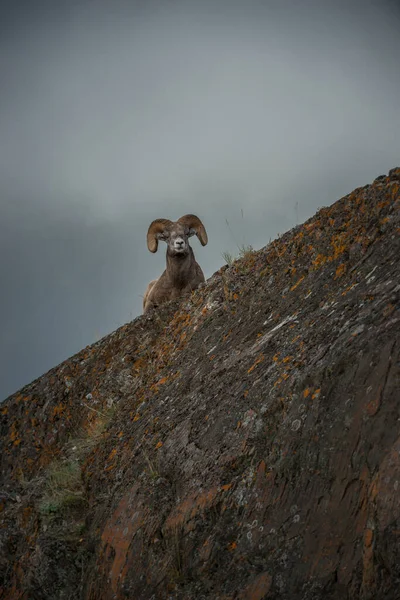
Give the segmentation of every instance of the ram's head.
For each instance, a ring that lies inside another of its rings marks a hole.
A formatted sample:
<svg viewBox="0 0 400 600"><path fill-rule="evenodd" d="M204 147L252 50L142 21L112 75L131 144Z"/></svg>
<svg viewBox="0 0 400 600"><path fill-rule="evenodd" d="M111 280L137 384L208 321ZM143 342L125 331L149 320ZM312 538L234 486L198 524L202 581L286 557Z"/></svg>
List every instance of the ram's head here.
<svg viewBox="0 0 400 600"><path fill-rule="evenodd" d="M204 226L201 221L197 216L189 214L182 217L175 222L165 219L158 219L152 222L147 233L147 241L148 249L153 253L157 251L158 247L158 241L163 239L167 244L167 253L171 256L185 256L190 252L189 237L196 235L204 247L208 241L207 233Z"/></svg>

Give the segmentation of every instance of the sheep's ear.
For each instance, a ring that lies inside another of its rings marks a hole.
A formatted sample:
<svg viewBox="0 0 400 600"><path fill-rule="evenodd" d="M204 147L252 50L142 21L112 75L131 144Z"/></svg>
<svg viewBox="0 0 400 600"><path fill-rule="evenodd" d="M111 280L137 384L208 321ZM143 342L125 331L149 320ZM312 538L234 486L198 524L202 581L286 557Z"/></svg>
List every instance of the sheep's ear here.
<svg viewBox="0 0 400 600"><path fill-rule="evenodd" d="M165 219L158 219L153 221L149 227L147 235L147 245L150 252L155 253L158 248L158 239L166 239L168 233L168 229L172 224L171 220Z"/></svg>
<svg viewBox="0 0 400 600"><path fill-rule="evenodd" d="M194 215L190 214L182 217L177 221L189 228L189 236L196 235L204 247L208 243L208 237L204 226L200 219Z"/></svg>

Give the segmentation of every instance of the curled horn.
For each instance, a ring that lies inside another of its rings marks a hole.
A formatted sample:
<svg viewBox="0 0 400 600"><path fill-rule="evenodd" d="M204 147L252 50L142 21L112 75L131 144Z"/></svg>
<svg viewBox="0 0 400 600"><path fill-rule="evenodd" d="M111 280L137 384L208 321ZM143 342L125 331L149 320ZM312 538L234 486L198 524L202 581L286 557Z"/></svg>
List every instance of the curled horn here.
<svg viewBox="0 0 400 600"><path fill-rule="evenodd" d="M173 223L167 219L156 219L150 224L147 235L147 245L150 252L155 253L158 247L158 240L165 230L167 228Z"/></svg>
<svg viewBox="0 0 400 600"><path fill-rule="evenodd" d="M183 216L177 221L186 226L190 229L194 230L196 234L202 245L202 247L206 245L208 241L208 237L204 226L200 219L197 216L190 214Z"/></svg>

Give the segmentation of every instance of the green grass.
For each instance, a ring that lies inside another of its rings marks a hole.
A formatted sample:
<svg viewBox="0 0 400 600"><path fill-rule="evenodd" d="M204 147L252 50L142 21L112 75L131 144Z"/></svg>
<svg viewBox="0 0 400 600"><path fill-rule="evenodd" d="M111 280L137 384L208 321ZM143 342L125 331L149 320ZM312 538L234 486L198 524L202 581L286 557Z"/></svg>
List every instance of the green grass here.
<svg viewBox="0 0 400 600"><path fill-rule="evenodd" d="M47 472L44 494L39 507L41 514L46 515L53 515L66 513L77 508L86 502L83 490L83 485L81 477L81 468L77 461L71 459L64 461L55 461L49 468Z"/></svg>

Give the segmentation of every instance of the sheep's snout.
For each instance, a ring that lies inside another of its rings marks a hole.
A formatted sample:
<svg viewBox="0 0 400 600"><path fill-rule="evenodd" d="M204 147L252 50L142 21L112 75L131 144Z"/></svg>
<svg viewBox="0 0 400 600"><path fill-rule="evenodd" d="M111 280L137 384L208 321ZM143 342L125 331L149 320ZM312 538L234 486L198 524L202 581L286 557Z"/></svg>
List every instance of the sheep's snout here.
<svg viewBox="0 0 400 600"><path fill-rule="evenodd" d="M186 245L187 245L185 241L182 237L177 237L173 242L173 247L176 252L185 251L186 249Z"/></svg>

